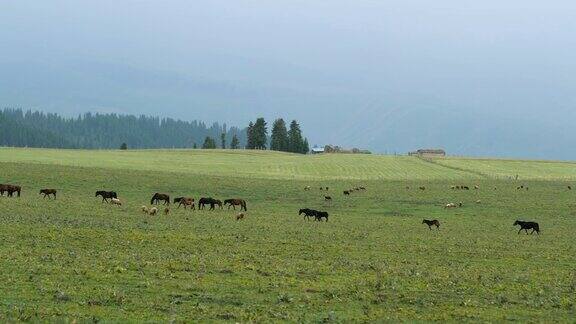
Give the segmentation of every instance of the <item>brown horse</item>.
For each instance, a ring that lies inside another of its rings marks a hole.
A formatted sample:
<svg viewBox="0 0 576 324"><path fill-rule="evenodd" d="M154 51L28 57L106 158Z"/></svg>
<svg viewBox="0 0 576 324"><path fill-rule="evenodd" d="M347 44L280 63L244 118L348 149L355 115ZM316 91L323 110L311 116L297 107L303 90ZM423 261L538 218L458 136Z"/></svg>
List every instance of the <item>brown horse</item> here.
<svg viewBox="0 0 576 324"><path fill-rule="evenodd" d="M169 205L170 203L170 199L169 195L161 193L156 193L152 196L150 204L157 204L160 202L158 201L163 201L164 206L165 205Z"/></svg>
<svg viewBox="0 0 576 324"><path fill-rule="evenodd" d="M57 190L55 189L41 189L39 193L39 194L43 194L43 198L49 197L51 195L55 196L54 197L55 200L56 198Z"/></svg>
<svg viewBox="0 0 576 324"><path fill-rule="evenodd" d="M229 209L231 205L235 211L235 206L237 205L241 206L240 207L241 212L242 210L247 211L246 203L245 200L241 199L228 199L224 200L224 205L228 205L228 209Z"/></svg>
<svg viewBox="0 0 576 324"><path fill-rule="evenodd" d="M102 204L104 201L108 202L108 199L117 198L118 198L117 193L113 191L98 191L95 193L95 197L101 196L102 198Z"/></svg>
<svg viewBox="0 0 576 324"><path fill-rule="evenodd" d="M194 198L186 197L177 197L179 198L175 198L173 202L174 204L178 203L178 208L180 208L180 206L184 205L184 209L186 209L187 206L191 208L189 209L195 209L195 202Z"/></svg>

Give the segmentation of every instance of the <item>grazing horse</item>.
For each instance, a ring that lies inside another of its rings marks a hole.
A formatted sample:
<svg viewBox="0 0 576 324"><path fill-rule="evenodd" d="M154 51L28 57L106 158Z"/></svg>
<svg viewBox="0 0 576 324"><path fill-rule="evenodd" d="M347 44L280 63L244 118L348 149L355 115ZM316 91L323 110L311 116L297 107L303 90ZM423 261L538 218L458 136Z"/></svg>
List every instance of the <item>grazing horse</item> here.
<svg viewBox="0 0 576 324"><path fill-rule="evenodd" d="M316 221L322 221L322 218L325 218L327 223L328 222L328 218L329 214L326 212L316 211L314 216Z"/></svg>
<svg viewBox="0 0 576 324"><path fill-rule="evenodd" d="M424 219L422 222L422 224L424 224L428 225L430 230L432 230L432 226L436 226L438 231L441 223L437 220L428 220Z"/></svg>
<svg viewBox="0 0 576 324"><path fill-rule="evenodd" d="M101 196L102 198L102 204L104 201L108 202L108 199L117 198L117 193L113 191L107 192L109 191L98 191L95 193L95 197Z"/></svg>
<svg viewBox="0 0 576 324"><path fill-rule="evenodd" d="M539 226L540 225L536 222L526 221L522 221L516 220L513 226L517 226L518 225L520 226L520 230L518 232L519 235L522 230L525 230L526 234L528 234L528 230L532 228L532 232L529 234L533 234L535 231L538 235L540 231Z"/></svg>
<svg viewBox="0 0 576 324"><path fill-rule="evenodd" d="M39 194L43 194L43 198L49 197L51 195L55 196L54 197L55 200L56 198L57 190L55 189L41 189L39 193Z"/></svg>
<svg viewBox="0 0 576 324"><path fill-rule="evenodd" d="M219 209L223 209L223 205L221 200L213 199L211 203L210 204L210 209L208 210L214 210L216 205L217 205L221 208Z"/></svg>
<svg viewBox="0 0 576 324"><path fill-rule="evenodd" d="M160 202L158 201L163 201L164 206L165 205L169 205L170 203L170 199L169 195L161 193L156 193L152 196L150 204L157 204Z"/></svg>
<svg viewBox="0 0 576 324"><path fill-rule="evenodd" d="M174 204L178 203L178 207L176 208L180 208L181 205L184 205L184 208L185 210L188 205L190 208L191 209L195 209L195 202L194 198L186 197L177 197L179 198L175 198L173 202Z"/></svg>
<svg viewBox="0 0 576 324"><path fill-rule="evenodd" d="M569 185L567 186L568 190L572 190L572 187Z"/></svg>
<svg viewBox="0 0 576 324"><path fill-rule="evenodd" d="M420 186L419 189L423 191L426 190L426 187L422 186Z"/></svg>
<svg viewBox="0 0 576 324"><path fill-rule="evenodd" d="M326 196L324 197L325 201L332 201L332 197L330 196Z"/></svg>
<svg viewBox="0 0 576 324"><path fill-rule="evenodd" d="M299 215L305 214L304 215L304 219L310 219L310 217L315 217L316 213L314 210L306 208L299 210Z"/></svg>
<svg viewBox="0 0 576 324"><path fill-rule="evenodd" d="M198 204L198 209L201 210L205 209L205 205L210 204L214 199L210 197L203 197L199 199Z"/></svg>
<svg viewBox="0 0 576 324"><path fill-rule="evenodd" d="M350 195L350 191L347 190L342 192L344 193L342 194L346 195Z"/></svg>
<svg viewBox="0 0 576 324"><path fill-rule="evenodd" d="M232 206L235 211L235 206L237 205L241 206L240 207L241 212L242 210L247 211L246 203L245 200L241 199L228 199L224 200L224 205L228 205L228 209Z"/></svg>
<svg viewBox="0 0 576 324"><path fill-rule="evenodd" d="M3 196L4 192L7 192L7 196L9 197L13 197L13 193L17 193L18 197L20 197L21 191L21 187L16 185L4 184L0 184L0 195Z"/></svg>

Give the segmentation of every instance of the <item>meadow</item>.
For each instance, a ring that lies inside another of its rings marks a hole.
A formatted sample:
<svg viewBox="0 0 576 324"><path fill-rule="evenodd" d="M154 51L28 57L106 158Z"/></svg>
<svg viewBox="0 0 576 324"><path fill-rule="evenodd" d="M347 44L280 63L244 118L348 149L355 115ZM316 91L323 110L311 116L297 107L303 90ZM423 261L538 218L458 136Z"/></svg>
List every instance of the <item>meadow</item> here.
<svg viewBox="0 0 576 324"><path fill-rule="evenodd" d="M576 226L576 190L566 189L576 184L576 164L564 162L445 158L426 161L414 157L339 155L304 156L271 152L179 150L101 151L23 149L0 148L0 182L23 185L22 198L0 198L0 320L160 322L172 321L289 322L425 321L499 321L572 322L576 311L576 247L573 230ZM175 196L243 198L249 202L245 220L236 222L234 210L192 211L172 208L170 216L147 216L139 212L154 192L165 192ZM516 219L539 221L542 235L519 235L512 225ZM331 214L328 222L306 221L296 213L304 207L326 210ZM95 190L116 190L125 205L119 207L101 203L94 195ZM38 192L42 188L58 188L58 200L42 199ZM431 231L421 223L423 218L440 220L441 229ZM343 197L342 190L364 185L368 190ZM479 190L461 191L449 189L452 185L479 185ZM328 186L333 202L325 202L319 186ZM463 202L463 208L443 209L447 202ZM521 184L530 190L515 190Z"/></svg>

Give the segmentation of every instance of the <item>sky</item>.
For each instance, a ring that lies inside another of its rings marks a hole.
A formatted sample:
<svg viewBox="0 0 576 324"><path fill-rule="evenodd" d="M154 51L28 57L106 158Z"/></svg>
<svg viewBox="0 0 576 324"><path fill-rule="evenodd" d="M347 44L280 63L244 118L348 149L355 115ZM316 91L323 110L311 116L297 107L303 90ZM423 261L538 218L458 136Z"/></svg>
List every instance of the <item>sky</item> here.
<svg viewBox="0 0 576 324"><path fill-rule="evenodd" d="M494 0L393 0L306 0L253 0L71 1L3 0L0 4L0 67L0 105L41 109L68 114L94 110L149 114L243 124L261 115L270 119L280 116L299 119L314 143L364 146L375 151L404 151L422 145L443 146L463 154L474 153L505 156L508 150L480 142L466 147L451 140L434 130L415 132L422 138L433 136L437 142L403 138L393 127L410 127L410 121L432 110L437 118L461 117L456 121L482 120L485 125L473 125L477 135L502 137L523 134L514 140L514 146L526 144L526 149L510 153L514 156L576 158L576 154L561 155L562 141L554 142L553 137L537 146L531 145L529 129L567 129L569 120L575 116L576 68L576 1ZM502 127L519 127L517 132L502 131ZM557 152L545 151L552 145L559 145ZM429 127L442 124L431 118Z"/></svg>

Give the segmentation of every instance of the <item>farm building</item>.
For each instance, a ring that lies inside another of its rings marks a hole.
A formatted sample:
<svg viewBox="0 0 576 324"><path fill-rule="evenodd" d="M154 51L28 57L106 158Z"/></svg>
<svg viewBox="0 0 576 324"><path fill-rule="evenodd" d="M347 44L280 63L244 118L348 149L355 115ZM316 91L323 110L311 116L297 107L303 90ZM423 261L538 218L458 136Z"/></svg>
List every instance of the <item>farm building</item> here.
<svg viewBox="0 0 576 324"><path fill-rule="evenodd" d="M411 156L428 157L442 157L446 156L446 152L442 149L419 149L419 150L412 152L407 153Z"/></svg>
<svg viewBox="0 0 576 324"><path fill-rule="evenodd" d="M320 154L325 152L325 148L323 147L314 147L311 149L311 153L314 154Z"/></svg>

